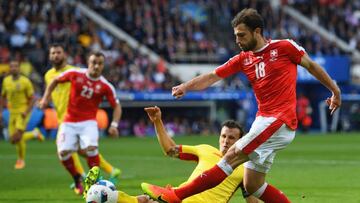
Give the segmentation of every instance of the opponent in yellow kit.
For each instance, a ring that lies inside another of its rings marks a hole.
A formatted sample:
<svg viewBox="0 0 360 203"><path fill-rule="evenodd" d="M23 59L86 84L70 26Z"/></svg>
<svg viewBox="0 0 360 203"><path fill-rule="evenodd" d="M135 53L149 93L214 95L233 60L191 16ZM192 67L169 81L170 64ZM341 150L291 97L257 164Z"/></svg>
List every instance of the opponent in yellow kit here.
<svg viewBox="0 0 360 203"><path fill-rule="evenodd" d="M157 107L147 107L145 110L155 127L158 140L160 145L167 156L178 158L182 160L187 160L197 162L197 165L188 180L180 185L180 186L192 181L195 178L218 163L222 157L235 142L243 136L244 132L241 126L236 122L232 120L225 121L222 125L219 140L219 150L213 147L205 144L193 146L185 145L177 145L174 141L168 134L163 124L161 117L161 110ZM232 174L225 179L222 183L215 187L193 196L186 198L181 202L188 203L224 203L228 202L237 189L241 187L246 202L251 203L255 203L259 201L256 198L248 195L244 189L242 184L244 169L242 165L238 166ZM152 186L144 182L142 185L144 192L148 192L147 188Z"/></svg>
<svg viewBox="0 0 360 203"><path fill-rule="evenodd" d="M38 138L41 141L45 140L43 136L37 128L32 132L25 132L26 127L29 119L34 102L34 90L31 81L26 77L20 74L19 62L13 59L10 63L10 75L4 78L2 85L1 97L0 112L0 116L5 99L7 101L7 105L10 115L9 119L8 130L11 142L16 145L17 156L17 160L14 169L21 169L25 167L26 141L34 138Z"/></svg>
<svg viewBox="0 0 360 203"><path fill-rule="evenodd" d="M70 69L76 68L78 67L72 66L67 64L66 59L64 48L61 44L54 44L50 46L49 55L49 59L53 66L51 69L46 72L45 77L45 81L47 85L56 77L62 73ZM51 94L51 98L55 108L57 115L59 125L63 120L66 112L69 99L70 91L70 83L60 83L56 88ZM110 174L111 181L115 182L120 174L121 174L121 170L112 166L112 165L105 160L101 154L99 154L100 160L100 168L104 170L106 173ZM85 174L84 170L82 166L77 153L73 153L73 158L77 171L84 176Z"/></svg>

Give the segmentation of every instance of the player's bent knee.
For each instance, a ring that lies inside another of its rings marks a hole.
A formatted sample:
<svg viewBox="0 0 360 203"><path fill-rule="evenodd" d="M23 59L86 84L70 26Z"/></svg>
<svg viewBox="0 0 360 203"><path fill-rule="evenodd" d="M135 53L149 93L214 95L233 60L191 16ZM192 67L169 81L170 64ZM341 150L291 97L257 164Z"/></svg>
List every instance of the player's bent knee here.
<svg viewBox="0 0 360 203"><path fill-rule="evenodd" d="M87 154L86 152L88 151L85 149L80 149L79 151L78 149L78 154L85 157Z"/></svg>
<svg viewBox="0 0 360 203"><path fill-rule="evenodd" d="M68 150L63 150L65 151L60 151L58 154L60 160L66 160L70 158L72 153L72 151Z"/></svg>
<svg viewBox="0 0 360 203"><path fill-rule="evenodd" d="M86 148L86 155L90 157L98 155L98 147L96 146L90 146Z"/></svg>
<svg viewBox="0 0 360 203"><path fill-rule="evenodd" d="M234 168L235 168L241 164L249 160L248 156L242 152L242 151L238 149L233 145L227 152L224 156L224 158L228 164L229 164Z"/></svg>

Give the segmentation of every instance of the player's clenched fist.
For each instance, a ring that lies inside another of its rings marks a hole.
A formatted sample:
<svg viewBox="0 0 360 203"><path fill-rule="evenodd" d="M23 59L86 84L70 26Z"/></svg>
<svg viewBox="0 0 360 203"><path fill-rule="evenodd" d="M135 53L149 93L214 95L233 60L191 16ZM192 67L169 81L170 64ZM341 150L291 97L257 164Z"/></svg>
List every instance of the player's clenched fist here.
<svg viewBox="0 0 360 203"><path fill-rule="evenodd" d="M118 137L119 136L119 132L117 128L112 126L111 126L108 131L110 136L114 138Z"/></svg>
<svg viewBox="0 0 360 203"><path fill-rule="evenodd" d="M42 98L39 103L38 106L40 109L45 109L47 107L48 103L48 101L46 99Z"/></svg>
<svg viewBox="0 0 360 203"><path fill-rule="evenodd" d="M172 88L172 96L173 96L177 99L178 99L184 96L186 92L186 88L184 84L181 84Z"/></svg>

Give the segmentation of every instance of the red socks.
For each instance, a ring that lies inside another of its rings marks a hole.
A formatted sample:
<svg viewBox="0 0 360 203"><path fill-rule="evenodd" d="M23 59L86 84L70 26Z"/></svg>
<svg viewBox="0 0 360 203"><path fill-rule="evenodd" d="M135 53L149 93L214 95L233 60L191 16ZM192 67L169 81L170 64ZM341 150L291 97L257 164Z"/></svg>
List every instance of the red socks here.
<svg viewBox="0 0 360 203"><path fill-rule="evenodd" d="M100 164L99 157L98 153L97 155L89 157L91 156L88 156L87 158L87 162L90 169L95 166L99 166Z"/></svg>
<svg viewBox="0 0 360 203"><path fill-rule="evenodd" d="M263 194L258 198L264 201L266 203L290 203L290 200L286 197L284 193L281 192L281 191L269 184L268 184Z"/></svg>
<svg viewBox="0 0 360 203"><path fill-rule="evenodd" d="M215 166L208 170L204 172L193 180L185 185L176 189L174 189L175 194L181 199L184 199L188 197L214 187L221 183L225 178L226 180L227 174L217 165L215 165Z"/></svg>
<svg viewBox="0 0 360 203"><path fill-rule="evenodd" d="M64 166L67 170L73 177L79 175L75 167L74 162L72 157L70 155L70 158L66 160L63 160L61 161Z"/></svg>

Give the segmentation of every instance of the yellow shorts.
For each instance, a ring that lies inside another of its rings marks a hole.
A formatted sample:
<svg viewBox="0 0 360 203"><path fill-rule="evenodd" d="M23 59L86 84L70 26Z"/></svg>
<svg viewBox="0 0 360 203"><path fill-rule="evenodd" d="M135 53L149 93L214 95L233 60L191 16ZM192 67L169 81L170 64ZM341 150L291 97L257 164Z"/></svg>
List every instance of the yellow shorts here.
<svg viewBox="0 0 360 203"><path fill-rule="evenodd" d="M11 136L18 130L20 130L25 131L27 124L30 118L30 115L29 115L25 118L20 114L22 113L10 113L9 119L9 123L8 127L9 135Z"/></svg>

